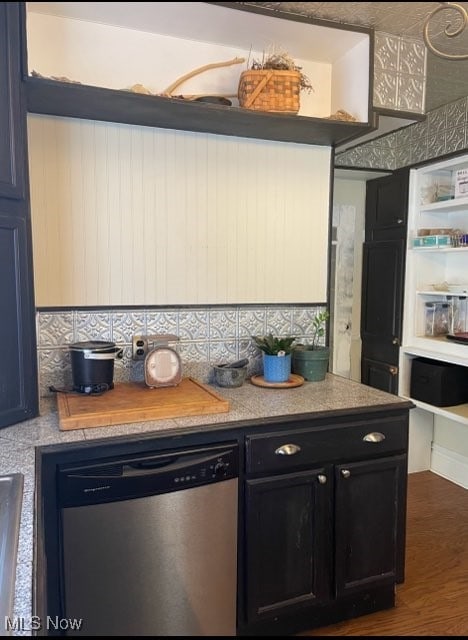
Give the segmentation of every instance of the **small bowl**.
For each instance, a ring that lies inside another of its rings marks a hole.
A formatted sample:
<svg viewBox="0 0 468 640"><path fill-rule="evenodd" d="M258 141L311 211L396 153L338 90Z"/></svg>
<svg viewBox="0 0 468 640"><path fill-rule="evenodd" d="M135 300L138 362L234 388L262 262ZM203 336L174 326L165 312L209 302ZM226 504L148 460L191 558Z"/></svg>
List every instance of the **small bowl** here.
<svg viewBox="0 0 468 640"><path fill-rule="evenodd" d="M247 366L234 368L214 366L213 368L214 374L214 380L217 385L221 387L240 387L245 382L247 371Z"/></svg>

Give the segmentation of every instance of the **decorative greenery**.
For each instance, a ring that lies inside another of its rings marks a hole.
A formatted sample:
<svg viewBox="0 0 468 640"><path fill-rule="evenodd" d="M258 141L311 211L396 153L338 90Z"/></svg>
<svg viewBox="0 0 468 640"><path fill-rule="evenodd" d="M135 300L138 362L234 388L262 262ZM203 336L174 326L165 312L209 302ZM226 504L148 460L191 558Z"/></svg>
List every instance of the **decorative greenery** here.
<svg viewBox="0 0 468 640"><path fill-rule="evenodd" d="M320 338L324 337L325 331L326 323L329 317L329 312L325 309L316 314L312 322L312 342L305 344L299 343L293 347L299 350L305 350L309 351L323 349L323 347L319 343Z"/></svg>
<svg viewBox="0 0 468 640"><path fill-rule="evenodd" d="M314 89L309 79L302 71L302 67L298 66L288 53L284 51L274 51L263 55L262 60L254 59L251 66L252 70L272 69L277 70L287 70L300 72L300 88L308 93L315 90Z"/></svg>
<svg viewBox="0 0 468 640"><path fill-rule="evenodd" d="M313 320L312 327L313 325L312 341L310 345L308 345L310 349L315 349L319 348L318 342L320 338L324 336L326 323L329 317L329 313L326 309L316 314Z"/></svg>
<svg viewBox="0 0 468 640"><path fill-rule="evenodd" d="M281 351L284 355L291 354L293 347L293 342L297 339L294 337L282 337L284 338L275 337L271 333L266 336L252 336L252 338L259 349L268 355L278 355Z"/></svg>

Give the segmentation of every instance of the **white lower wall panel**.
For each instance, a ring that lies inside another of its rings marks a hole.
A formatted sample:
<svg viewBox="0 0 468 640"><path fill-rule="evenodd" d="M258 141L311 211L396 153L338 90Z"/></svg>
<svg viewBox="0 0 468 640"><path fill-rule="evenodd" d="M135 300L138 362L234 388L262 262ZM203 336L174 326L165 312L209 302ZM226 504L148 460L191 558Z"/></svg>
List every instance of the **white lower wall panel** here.
<svg viewBox="0 0 468 640"><path fill-rule="evenodd" d="M433 439L434 423L433 414L419 408L415 408L409 411L409 439L408 462L408 472L412 473L431 469L431 447Z"/></svg>
<svg viewBox="0 0 468 640"><path fill-rule="evenodd" d="M54 306L326 302L330 173L330 148L282 143L44 116L28 116L28 121L36 306Z"/></svg>
<svg viewBox="0 0 468 640"><path fill-rule="evenodd" d="M445 478L468 490L468 457L460 454L456 452L434 444L432 450L431 467L431 471Z"/></svg>

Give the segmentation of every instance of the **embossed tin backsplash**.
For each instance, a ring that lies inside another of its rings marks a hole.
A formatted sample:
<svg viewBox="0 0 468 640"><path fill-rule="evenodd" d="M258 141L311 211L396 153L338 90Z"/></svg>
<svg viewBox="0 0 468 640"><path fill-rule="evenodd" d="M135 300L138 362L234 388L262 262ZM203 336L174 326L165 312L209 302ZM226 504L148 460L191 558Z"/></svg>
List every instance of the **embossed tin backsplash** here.
<svg viewBox="0 0 468 640"><path fill-rule="evenodd" d="M261 366L260 354L252 342L251 335L271 332L282 335L295 335L299 341L306 342L311 341L312 320L324 305L281 306L277 305L254 306L203 307L109 310L87 310L77 309L37 312L37 329L40 396L50 395L49 386L70 387L72 383L70 358L68 345L74 342L88 340L99 340L112 341L122 347L124 352L122 360L115 363L114 381L143 380L143 362L132 360L132 336L140 334L148 335L166 333L175 334L180 337L179 350L183 364L183 374L206 382L210 380L211 365L246 357L250 359L249 374L259 373Z"/></svg>

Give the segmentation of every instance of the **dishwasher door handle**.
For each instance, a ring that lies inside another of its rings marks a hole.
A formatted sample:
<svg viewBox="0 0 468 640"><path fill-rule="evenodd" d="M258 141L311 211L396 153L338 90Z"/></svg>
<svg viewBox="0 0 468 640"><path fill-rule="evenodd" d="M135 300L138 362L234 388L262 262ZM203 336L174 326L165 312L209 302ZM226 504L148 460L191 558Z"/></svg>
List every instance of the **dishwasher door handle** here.
<svg viewBox="0 0 468 640"><path fill-rule="evenodd" d="M151 461L146 461L147 463L135 461L128 464L123 464L122 471L122 477L149 476L156 476L181 469L185 469L190 466L208 463L211 461L216 462L221 452L202 455L186 456L187 455L175 456L171 456L167 463L157 464L157 459L154 460L154 464L147 464Z"/></svg>
<svg viewBox="0 0 468 640"><path fill-rule="evenodd" d="M208 465L211 461L214 468L218 461L227 455L227 458L234 453L236 446L225 448L205 448L201 450L191 449L181 452L174 452L140 458L126 459L108 464L94 465L86 467L65 470L61 473L70 480L82 480L118 481L128 478L159 476L182 469L190 468L200 465Z"/></svg>

